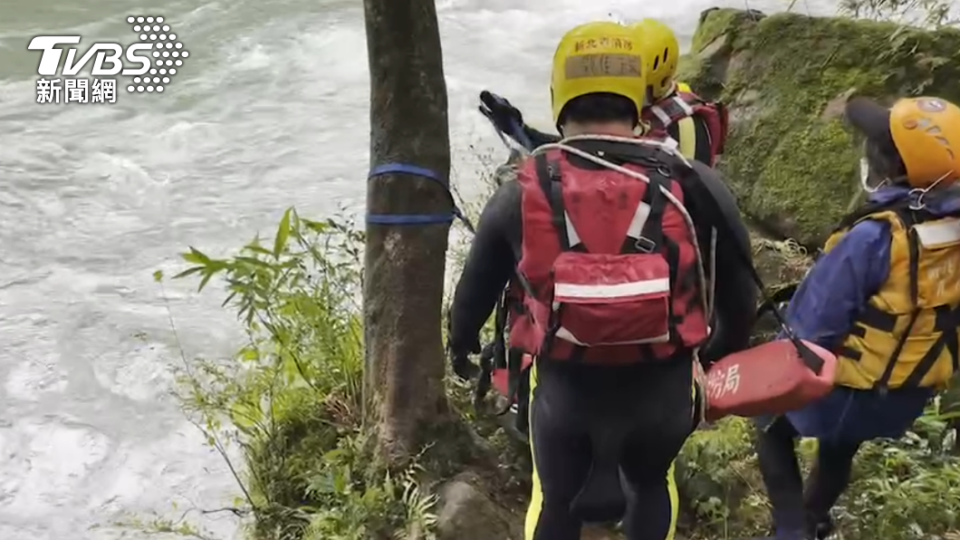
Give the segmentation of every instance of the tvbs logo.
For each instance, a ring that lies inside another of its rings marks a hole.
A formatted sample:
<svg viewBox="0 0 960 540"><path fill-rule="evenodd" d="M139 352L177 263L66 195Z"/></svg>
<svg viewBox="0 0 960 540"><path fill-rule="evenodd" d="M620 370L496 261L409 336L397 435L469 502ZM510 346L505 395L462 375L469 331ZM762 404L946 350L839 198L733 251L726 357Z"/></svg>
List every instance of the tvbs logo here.
<svg viewBox="0 0 960 540"><path fill-rule="evenodd" d="M128 46L125 52L123 47L116 43L95 43L77 60L78 48L66 49L67 55L62 71L60 71L63 49L57 48L57 45L75 45L80 43L82 36L55 35L33 37L28 46L29 50L43 50L38 69L38 74L44 76L53 76L59 74L66 76L75 76L94 58L94 63L90 71L93 77L122 75L127 76L143 75L149 71L151 64L150 52L155 47L149 43L138 43ZM139 68L126 67L120 58L124 58L131 64L138 64Z"/></svg>
<svg viewBox="0 0 960 540"><path fill-rule="evenodd" d="M90 66L90 75L95 78L101 77L132 76L132 84L126 87L129 92L162 92L164 85L168 84L189 55L169 25L164 23L164 17L144 16L128 16L126 21L139 38L139 42L125 46L112 42L94 42L84 51L74 46L81 43L81 35L42 35L32 38L28 45L28 50L41 51L38 73L45 85L54 86L60 82L60 78L48 82L45 78L58 76L73 77L79 74L85 67ZM77 86L75 82L65 79L65 83Z"/></svg>

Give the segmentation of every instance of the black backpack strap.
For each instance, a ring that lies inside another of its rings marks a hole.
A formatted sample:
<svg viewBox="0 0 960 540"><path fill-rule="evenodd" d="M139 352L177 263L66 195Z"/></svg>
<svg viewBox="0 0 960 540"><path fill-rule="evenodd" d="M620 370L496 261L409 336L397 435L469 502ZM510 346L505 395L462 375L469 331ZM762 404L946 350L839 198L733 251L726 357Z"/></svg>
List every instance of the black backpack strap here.
<svg viewBox="0 0 960 540"><path fill-rule="evenodd" d="M773 307L790 301L795 294L800 284L798 281L790 284L780 287L770 293L768 299L763 301L757 309L756 314L757 320L773 309Z"/></svg>
<svg viewBox="0 0 960 540"><path fill-rule="evenodd" d="M629 230L621 248L621 254L651 253L661 248L664 240L662 226L662 222L667 202L666 198L659 187L665 186L664 177L660 175L654 174L648 176L649 180L644 196L638 204L638 212L644 204L650 209L643 226L635 238ZM667 178L666 183L671 181Z"/></svg>
<svg viewBox="0 0 960 540"><path fill-rule="evenodd" d="M911 333L921 311L919 304L919 239L913 226L914 222L912 217L908 217L906 222L903 215L899 218L908 229L909 275L909 285L911 304L912 308L908 322L889 359L882 375L875 383L874 388L882 393L886 392L895 367L905 345Z"/></svg>
<svg viewBox="0 0 960 540"><path fill-rule="evenodd" d="M498 417L508 413L517 400L522 380L523 362L524 350L514 347L510 347L507 351L508 390L505 405L495 413Z"/></svg>
<svg viewBox="0 0 960 540"><path fill-rule="evenodd" d="M498 300L495 310L494 340L482 349L479 359L481 373L474 394L474 407L479 410L492 385L492 375L494 370L506 367L506 337L505 339L507 314L509 308L506 288Z"/></svg>
<svg viewBox="0 0 960 540"><path fill-rule="evenodd" d="M540 153L535 156L535 166L540 187L551 207L552 222L560 238L561 250L566 251L583 251L582 243L571 244L571 239L568 232L566 213L562 190L562 180L557 165L549 163L545 153Z"/></svg>
<svg viewBox="0 0 960 540"><path fill-rule="evenodd" d="M474 390L473 399L473 405L475 409L479 411L482 407L485 398L492 386L493 362L495 343L491 342L486 345L482 350L479 357L479 364L481 372Z"/></svg>
<svg viewBox="0 0 960 540"><path fill-rule="evenodd" d="M763 281L752 262L752 256L747 249L738 242L731 242L734 251L758 288L765 303L770 305L770 310L781 329L797 350L799 356L805 365L816 374L820 374L824 366L824 361L796 336L793 330L787 325L786 320L778 306L771 297ZM723 218L724 214L718 202L709 189L703 189L705 196L701 200L709 207L705 209L710 215L717 216L714 225L718 231L732 239L737 237L729 223ZM684 180L691 182L703 182L697 172L691 167L684 165L673 170L682 176Z"/></svg>

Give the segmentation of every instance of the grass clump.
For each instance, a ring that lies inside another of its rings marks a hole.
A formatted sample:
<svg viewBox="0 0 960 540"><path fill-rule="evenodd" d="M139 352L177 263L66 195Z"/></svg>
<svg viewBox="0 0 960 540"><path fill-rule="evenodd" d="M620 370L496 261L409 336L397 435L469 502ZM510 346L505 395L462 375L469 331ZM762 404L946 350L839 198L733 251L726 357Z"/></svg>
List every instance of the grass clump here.
<svg viewBox="0 0 960 540"><path fill-rule="evenodd" d="M857 455L851 485L832 512L843 540L946 540L960 537L960 458L954 452L956 430L951 428L948 415L941 413L938 399L901 440L879 440L865 444ZM739 538L763 535L769 533L769 504L760 475L754 450L754 428L748 419L730 418L695 433L685 446L678 465L678 482L681 496L682 528L690 540ZM808 472L815 456L816 440L800 441L798 453L804 473Z"/></svg>
<svg viewBox="0 0 960 540"><path fill-rule="evenodd" d="M346 540L432 538L435 498L419 483L421 468L417 461L402 471L388 471L373 455L372 427L364 415L362 322L358 305L362 281L360 258L363 236L349 222L306 220L290 209L285 214L269 247L257 237L231 258L215 259L194 248L182 257L192 266L176 277L199 277L201 290L215 277L228 288L224 306L235 310L247 333L247 342L235 357L223 361L201 360L186 362L181 373L184 407L211 445L227 459L243 493L241 509L249 518L250 537L259 540ZM230 458L235 448L243 455L243 467L234 467Z"/></svg>

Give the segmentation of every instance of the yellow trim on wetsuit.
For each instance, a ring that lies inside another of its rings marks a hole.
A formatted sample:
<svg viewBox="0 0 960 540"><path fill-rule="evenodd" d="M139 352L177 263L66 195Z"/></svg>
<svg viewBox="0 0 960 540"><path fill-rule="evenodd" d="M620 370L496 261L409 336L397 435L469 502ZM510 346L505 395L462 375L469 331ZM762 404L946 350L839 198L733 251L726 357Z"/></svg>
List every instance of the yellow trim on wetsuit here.
<svg viewBox="0 0 960 540"><path fill-rule="evenodd" d="M532 465L532 491L530 503L525 517L524 540L534 540L537 525L543 506L543 493L537 469L537 461L535 455L532 417L533 405L538 379L537 370L538 360L534 359L530 368L528 419L528 443L530 448Z"/></svg>
<svg viewBox="0 0 960 540"><path fill-rule="evenodd" d="M671 515L669 528L665 540L674 540L675 538L679 512L679 495L675 475L675 469L676 459L671 464L667 474L667 487L670 504L670 511Z"/></svg>

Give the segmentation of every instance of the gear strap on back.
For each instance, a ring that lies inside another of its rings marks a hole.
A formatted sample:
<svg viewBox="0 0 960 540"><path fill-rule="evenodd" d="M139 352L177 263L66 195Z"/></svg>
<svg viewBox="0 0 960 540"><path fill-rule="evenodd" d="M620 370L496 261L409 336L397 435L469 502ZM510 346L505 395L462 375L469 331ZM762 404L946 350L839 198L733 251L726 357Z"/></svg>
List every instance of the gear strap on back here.
<svg viewBox="0 0 960 540"><path fill-rule="evenodd" d="M763 281L752 262L752 257L739 242L731 241L735 252L741 263L750 274L751 278L759 289L765 304L770 305L770 310L783 332L795 347L801 360L812 371L818 375L823 371L824 361L796 336L795 332L789 327L781 310L768 291ZM737 237L729 223L723 218L724 214L719 203L709 189L704 189L705 196L702 200L709 205L708 212L718 217L714 225L716 229L732 239ZM702 182L699 176L693 168L685 164L677 163L675 159L670 168L681 177L690 181Z"/></svg>
<svg viewBox="0 0 960 540"><path fill-rule="evenodd" d="M492 375L494 370L506 367L505 354L506 345L505 338L508 303L506 288L502 293L496 305L495 311L494 340L483 348L479 357L479 363L481 370L481 374L474 392L474 407L479 410L492 385Z"/></svg>

